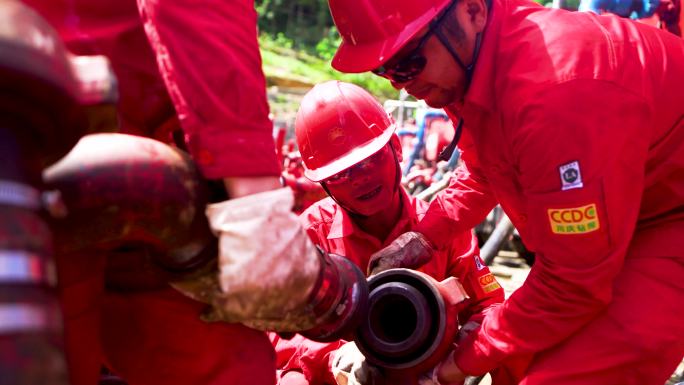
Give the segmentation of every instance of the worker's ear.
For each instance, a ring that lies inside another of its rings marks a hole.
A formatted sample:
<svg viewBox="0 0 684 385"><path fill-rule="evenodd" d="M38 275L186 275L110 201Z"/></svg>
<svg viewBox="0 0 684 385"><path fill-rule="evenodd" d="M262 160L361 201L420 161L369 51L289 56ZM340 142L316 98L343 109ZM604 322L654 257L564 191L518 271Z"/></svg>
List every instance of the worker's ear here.
<svg viewBox="0 0 684 385"><path fill-rule="evenodd" d="M398 161L401 162L403 161L403 154L402 149L401 142L398 136L399 135L393 134L390 140L390 142L393 148L396 155Z"/></svg>
<svg viewBox="0 0 684 385"><path fill-rule="evenodd" d="M456 16L461 25L466 31L470 30L475 33L482 32L485 28L488 15L488 12L485 0L460 0L456 7Z"/></svg>

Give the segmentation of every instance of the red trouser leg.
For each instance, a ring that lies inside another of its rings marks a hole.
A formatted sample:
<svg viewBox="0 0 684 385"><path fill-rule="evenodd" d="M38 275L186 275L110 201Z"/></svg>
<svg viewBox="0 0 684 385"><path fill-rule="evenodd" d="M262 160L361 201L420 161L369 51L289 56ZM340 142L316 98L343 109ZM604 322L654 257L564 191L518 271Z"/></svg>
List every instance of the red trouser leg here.
<svg viewBox="0 0 684 385"><path fill-rule="evenodd" d="M556 385L574 384L591 385L663 385L684 356L684 279L684 259L681 255L674 257L657 257L658 252L638 252L631 251L627 257L623 270L617 278L614 287L613 300L606 311L563 343L547 351L538 354L520 384L525 385L551 384Z"/></svg>
<svg viewBox="0 0 684 385"><path fill-rule="evenodd" d="M204 305L189 299L172 289L154 291L129 294L108 293L103 305L102 328L102 339L108 367L131 385L187 385L191 384L212 385L274 385L276 380L275 353L265 334L237 324L215 323L208 324L198 319Z"/></svg>

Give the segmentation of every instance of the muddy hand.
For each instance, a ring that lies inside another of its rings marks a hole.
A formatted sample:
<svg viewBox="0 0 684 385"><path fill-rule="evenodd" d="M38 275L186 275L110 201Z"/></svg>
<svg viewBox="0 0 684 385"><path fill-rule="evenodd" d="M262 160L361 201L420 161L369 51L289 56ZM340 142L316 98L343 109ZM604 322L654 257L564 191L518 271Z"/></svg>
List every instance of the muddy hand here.
<svg viewBox="0 0 684 385"><path fill-rule="evenodd" d="M392 268L409 268L414 269L418 268L431 260L435 252L430 242L421 233L415 232L406 232L393 241L391 244L372 255L368 267L368 274L373 275Z"/></svg>
<svg viewBox="0 0 684 385"><path fill-rule="evenodd" d="M219 238L218 270L192 280L172 283L175 288L191 298L212 305L211 311L203 315L203 320L210 321L239 322L258 330L293 331L311 329L314 321L307 302L319 275L320 267L319 253L304 231L297 217L290 210L295 199L289 187L241 197L209 205L206 211L212 230Z"/></svg>

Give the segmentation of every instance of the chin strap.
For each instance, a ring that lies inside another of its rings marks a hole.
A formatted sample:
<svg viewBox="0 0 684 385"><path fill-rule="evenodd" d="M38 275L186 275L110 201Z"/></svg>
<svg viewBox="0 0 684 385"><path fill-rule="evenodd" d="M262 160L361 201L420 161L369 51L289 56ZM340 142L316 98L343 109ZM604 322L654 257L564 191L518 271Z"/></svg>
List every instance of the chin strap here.
<svg viewBox="0 0 684 385"><path fill-rule="evenodd" d="M451 159L462 134L462 130L464 122L462 117L460 118L456 125L455 132L454 136L451 142L442 150L438 156L438 160L443 161L448 161Z"/></svg>
<svg viewBox="0 0 684 385"><path fill-rule="evenodd" d="M477 32L476 37L475 46L473 55L473 59L469 65L465 65L453 48L446 37L441 30L437 30L436 35L445 48L450 52L455 61L463 70L466 78L465 88L466 92L471 82L475 65L480 51L482 36L482 32ZM460 118L456 126L454 136L451 142L442 150L438 156L438 160L447 161L451 158L461 137L463 125L464 123L463 118Z"/></svg>
<svg viewBox="0 0 684 385"><path fill-rule="evenodd" d="M467 92L471 82L475 65L476 65L480 50L482 41L482 32L477 32L475 39L475 45L473 53L473 58L470 64L466 65L451 45L448 39L440 29L436 29L435 33L442 44L449 52L455 61L463 70L465 72L466 82L464 91ZM438 160L447 161L451 158L461 136L463 124L463 118L460 118L456 126L454 136L450 144L441 151L438 157ZM491 0L486 0L487 11L491 10Z"/></svg>
<svg viewBox="0 0 684 385"><path fill-rule="evenodd" d="M451 45L448 39L440 29L436 29L435 32L436 35L442 44L449 52L454 60L462 69L465 73L466 78L466 82L465 89L467 90L469 86L472 79L473 71L478 58L481 45L482 37L482 33L480 32L477 33L475 39L475 47L473 53L473 59L470 64L466 65L455 50Z"/></svg>

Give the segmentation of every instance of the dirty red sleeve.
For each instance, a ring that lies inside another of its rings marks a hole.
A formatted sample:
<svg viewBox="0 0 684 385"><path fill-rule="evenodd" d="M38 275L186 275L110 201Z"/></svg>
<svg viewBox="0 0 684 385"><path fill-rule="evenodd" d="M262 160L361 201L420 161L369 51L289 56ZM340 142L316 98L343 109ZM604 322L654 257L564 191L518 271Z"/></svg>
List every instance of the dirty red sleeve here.
<svg viewBox="0 0 684 385"><path fill-rule="evenodd" d="M449 256L448 275L456 277L463 286L469 297L459 315L459 323L463 324L470 321L481 323L486 314L504 301L504 293L503 289L480 257L477 239L472 232L464 232L455 238L449 250Z"/></svg>
<svg viewBox="0 0 684 385"><path fill-rule="evenodd" d="M464 163L459 168L450 182L448 188L437 194L436 198L432 201L425 216L414 230L426 236L437 248L441 249L449 245L452 239L462 233L467 232L483 220L496 204L496 200L491 193L487 180L480 171L474 149L466 132L465 131L459 145Z"/></svg>
<svg viewBox="0 0 684 385"><path fill-rule="evenodd" d="M530 219L527 239L537 252L537 259L525 283L502 305L485 317L481 329L461 345L455 356L456 363L466 374L482 374L492 369L505 357L520 353L535 353L550 347L569 337L599 314L611 300L613 282L622 267L626 252L637 222L644 180L644 167L648 150L648 140L643 140L644 128L648 127L650 108L640 97L609 82L592 80L574 80L551 87L534 99L529 99L516 111L514 124L518 127L513 135L514 153L519 159L518 168ZM561 184L560 166L574 163L581 178L570 188Z"/></svg>
<svg viewBox="0 0 684 385"><path fill-rule="evenodd" d="M217 0L205 1L200 5L190 0L138 0L138 6L149 42L155 53L159 68L173 102L186 138L189 150L205 177L213 179L246 176L278 176L281 169L276 159L275 147L265 90L265 79L257 39L256 14L252 0L221 1Z"/></svg>

